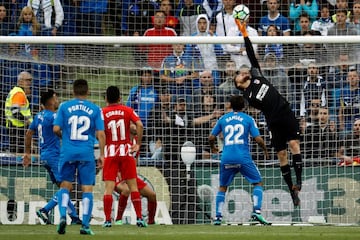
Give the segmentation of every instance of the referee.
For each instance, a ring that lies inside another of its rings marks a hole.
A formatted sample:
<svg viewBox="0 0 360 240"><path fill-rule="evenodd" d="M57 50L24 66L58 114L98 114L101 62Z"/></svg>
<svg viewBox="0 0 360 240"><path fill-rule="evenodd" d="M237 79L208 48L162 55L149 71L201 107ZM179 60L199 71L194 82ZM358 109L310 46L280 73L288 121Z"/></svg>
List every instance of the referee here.
<svg viewBox="0 0 360 240"><path fill-rule="evenodd" d="M299 125L294 113L291 109L290 105L287 101L277 90L262 74L246 29L246 22L236 19L235 21L244 39L247 55L251 64L251 70L247 67L241 67L234 78L234 82L237 89L243 91L243 96L249 103L249 105L261 110L265 116L270 133L272 145L277 153L278 158L280 162L280 168L284 179L289 188L294 206L296 207L300 205L299 192L301 190L302 178L302 158L300 150L300 144ZM291 169L288 161L287 144L288 144L293 157L293 165L296 177L296 184L293 184L291 173Z"/></svg>

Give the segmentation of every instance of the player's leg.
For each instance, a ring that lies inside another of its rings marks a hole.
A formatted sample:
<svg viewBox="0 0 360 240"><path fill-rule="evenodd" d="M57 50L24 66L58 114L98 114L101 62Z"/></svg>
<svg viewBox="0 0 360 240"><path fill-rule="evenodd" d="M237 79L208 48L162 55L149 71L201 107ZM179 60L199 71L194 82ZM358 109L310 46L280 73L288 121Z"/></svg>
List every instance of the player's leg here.
<svg viewBox="0 0 360 240"><path fill-rule="evenodd" d="M111 227L111 213L112 209L113 201L112 193L115 188L115 182L118 172L119 167L118 164L118 158L114 157L107 157L104 162L103 171L103 180L105 184L105 189L103 197L103 205L104 209L105 221L103 225L103 227Z"/></svg>
<svg viewBox="0 0 360 240"><path fill-rule="evenodd" d="M145 183L145 186L140 186L138 183L139 190L141 195L147 198L148 202L148 224L155 224L155 217L157 205L156 193L147 185Z"/></svg>
<svg viewBox="0 0 360 240"><path fill-rule="evenodd" d="M113 201L112 193L115 186L115 182L113 181L106 180L105 182L104 180L105 186L105 190L103 198L103 202L105 218L105 222L103 225L103 227L111 227L111 216Z"/></svg>
<svg viewBox="0 0 360 240"><path fill-rule="evenodd" d="M58 203L60 218L60 222L58 226L57 231L59 234L65 234L66 222L66 213L68 205L68 203L70 199L70 194L72 187L72 183L74 180L75 173L76 169L76 165L68 162L61 162L60 165L59 169L60 177L61 182L57 197L58 199Z"/></svg>
<svg viewBox="0 0 360 240"><path fill-rule="evenodd" d="M246 180L254 186L253 189L252 197L253 201L253 211L251 215L251 221L256 221L262 223L260 224L269 225L272 223L267 222L263 216L261 215L262 203L263 195L262 178L260 173L257 167L254 162L251 162L246 164L242 164L240 170L241 174L246 178Z"/></svg>
<svg viewBox="0 0 360 240"><path fill-rule="evenodd" d="M123 157L122 160L120 172L122 177L126 182L128 186L129 187L131 200L135 209L136 214L137 218L137 226L142 227L146 227L147 225L142 218L142 211L140 194L137 185L137 180L136 163L133 157L129 156L125 157Z"/></svg>
<svg viewBox="0 0 360 240"><path fill-rule="evenodd" d="M121 182L117 184L115 188L116 190L120 195L119 194L118 206L117 217L116 215L115 224L118 225L122 225L122 222L123 214L126 208L129 195L130 195L130 191L125 181L121 181Z"/></svg>
<svg viewBox="0 0 360 240"><path fill-rule="evenodd" d="M300 145L299 140L290 140L289 143L289 147L292 154L293 160L293 167L295 171L296 177L296 187L299 189L297 190L301 190L302 180L302 166L303 168L302 158L300 150Z"/></svg>
<svg viewBox="0 0 360 240"><path fill-rule="evenodd" d="M96 171L96 165L95 161L84 161L82 162L78 162L78 179L81 184L82 192L82 203L83 209L82 222L82 226L80 230L80 234L91 235L95 235L90 228L90 222L92 214L93 204L93 186L95 185Z"/></svg>
<svg viewBox="0 0 360 240"><path fill-rule="evenodd" d="M215 219L213 223L215 225L221 225L222 219L222 212L225 201L225 197L227 189L228 185L229 186L238 170L239 169L229 168L225 168L225 164L221 164L220 166L219 181L219 186L218 191L216 197L215 208L216 214Z"/></svg>

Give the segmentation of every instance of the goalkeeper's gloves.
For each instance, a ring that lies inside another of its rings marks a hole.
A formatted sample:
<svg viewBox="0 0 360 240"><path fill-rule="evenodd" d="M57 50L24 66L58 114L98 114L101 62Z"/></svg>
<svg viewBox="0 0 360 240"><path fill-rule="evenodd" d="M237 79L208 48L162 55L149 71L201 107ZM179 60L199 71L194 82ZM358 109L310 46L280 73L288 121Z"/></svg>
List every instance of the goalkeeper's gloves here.
<svg viewBox="0 0 360 240"><path fill-rule="evenodd" d="M238 19L235 19L235 22L238 27L239 31L242 33L243 37L248 37L248 34L246 28L246 21L242 21Z"/></svg>

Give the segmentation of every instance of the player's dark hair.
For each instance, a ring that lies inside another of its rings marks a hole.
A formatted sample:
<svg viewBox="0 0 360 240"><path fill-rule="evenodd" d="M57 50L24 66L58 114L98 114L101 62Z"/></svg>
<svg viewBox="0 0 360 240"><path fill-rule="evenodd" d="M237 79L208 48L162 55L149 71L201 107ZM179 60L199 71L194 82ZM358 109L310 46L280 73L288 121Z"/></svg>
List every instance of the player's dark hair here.
<svg viewBox="0 0 360 240"><path fill-rule="evenodd" d="M45 106L47 105L47 101L53 97L55 93L55 91L51 90L46 91L48 92L42 92L41 94L40 103Z"/></svg>
<svg viewBox="0 0 360 240"><path fill-rule="evenodd" d="M245 105L243 97L239 95L233 95L232 97L231 95L230 102L231 106L234 112L235 111L242 111L244 109Z"/></svg>
<svg viewBox="0 0 360 240"><path fill-rule="evenodd" d="M74 81L73 86L73 90L75 95L83 96L87 95L89 88L88 89L88 84L87 80L83 79L78 79Z"/></svg>
<svg viewBox="0 0 360 240"><path fill-rule="evenodd" d="M112 103L117 103L120 97L120 91L118 87L116 86L109 86L106 91L106 96L107 102L111 104Z"/></svg>

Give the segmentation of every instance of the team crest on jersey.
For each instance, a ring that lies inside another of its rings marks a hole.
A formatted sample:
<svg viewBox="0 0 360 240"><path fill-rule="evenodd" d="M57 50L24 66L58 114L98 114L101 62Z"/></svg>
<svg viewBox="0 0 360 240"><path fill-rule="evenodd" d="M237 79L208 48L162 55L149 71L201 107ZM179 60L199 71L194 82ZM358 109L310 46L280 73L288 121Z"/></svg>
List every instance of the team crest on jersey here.
<svg viewBox="0 0 360 240"><path fill-rule="evenodd" d="M255 79L254 82L256 84L260 84L260 81L257 79Z"/></svg>

